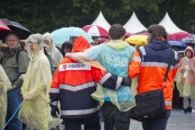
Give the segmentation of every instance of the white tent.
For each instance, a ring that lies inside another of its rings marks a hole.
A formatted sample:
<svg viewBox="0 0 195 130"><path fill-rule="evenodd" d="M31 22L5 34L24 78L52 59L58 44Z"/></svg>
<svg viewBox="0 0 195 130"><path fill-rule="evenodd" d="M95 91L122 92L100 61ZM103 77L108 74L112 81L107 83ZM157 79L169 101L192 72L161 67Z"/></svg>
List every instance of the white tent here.
<svg viewBox="0 0 195 130"><path fill-rule="evenodd" d="M127 32L132 33L138 33L144 31L146 31L147 30L145 26L140 22L135 13L134 11L132 15L130 18L125 24L123 27L125 28Z"/></svg>
<svg viewBox="0 0 195 130"><path fill-rule="evenodd" d="M100 11L99 15L97 17L91 25L97 25L103 28L108 31L110 29L110 25L107 21L103 15L101 11Z"/></svg>
<svg viewBox="0 0 195 130"><path fill-rule="evenodd" d="M165 27L166 30L168 34L172 34L180 32L186 32L184 31L175 25L173 21L171 19L168 13L166 12L165 16L164 17L159 24L160 25L164 27Z"/></svg>

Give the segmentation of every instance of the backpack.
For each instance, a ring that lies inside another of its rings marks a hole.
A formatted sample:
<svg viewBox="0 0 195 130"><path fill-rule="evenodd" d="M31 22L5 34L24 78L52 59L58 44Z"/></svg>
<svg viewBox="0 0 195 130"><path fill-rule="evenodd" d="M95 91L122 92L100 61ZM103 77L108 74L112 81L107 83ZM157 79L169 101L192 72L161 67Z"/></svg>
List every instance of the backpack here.
<svg viewBox="0 0 195 130"><path fill-rule="evenodd" d="M19 61L19 56L21 52L26 52L27 54L26 50L21 49L17 49L16 52L16 61L18 65Z"/></svg>

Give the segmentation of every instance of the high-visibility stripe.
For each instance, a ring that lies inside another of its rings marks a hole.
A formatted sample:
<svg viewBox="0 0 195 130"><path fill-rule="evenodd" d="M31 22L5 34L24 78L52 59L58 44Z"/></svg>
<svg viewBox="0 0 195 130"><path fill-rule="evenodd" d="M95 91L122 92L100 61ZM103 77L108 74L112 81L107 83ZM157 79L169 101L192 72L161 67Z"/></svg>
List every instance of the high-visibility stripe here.
<svg viewBox="0 0 195 130"><path fill-rule="evenodd" d="M98 111L99 109L99 107L95 107L97 108L86 109L78 110L62 110L61 113L62 116L68 116L81 115L85 115L94 113Z"/></svg>
<svg viewBox="0 0 195 130"><path fill-rule="evenodd" d="M56 106L58 106L58 102L57 101L53 101L52 103L51 101L51 105Z"/></svg>
<svg viewBox="0 0 195 130"><path fill-rule="evenodd" d="M175 55L175 59L177 62L178 58L178 55L176 51L174 51Z"/></svg>
<svg viewBox="0 0 195 130"><path fill-rule="evenodd" d="M172 101L165 100L165 106L172 106Z"/></svg>
<svg viewBox="0 0 195 130"><path fill-rule="evenodd" d="M138 56L133 56L132 61L137 62L141 62L141 58Z"/></svg>
<svg viewBox="0 0 195 130"><path fill-rule="evenodd" d="M60 89L63 89L71 91L77 91L89 88L93 87L97 84L94 82L89 82L87 83L81 85L75 86L74 86L63 84L60 85Z"/></svg>
<svg viewBox="0 0 195 130"><path fill-rule="evenodd" d="M107 74L103 76L101 80L100 79L99 83L102 84L112 76L110 75L112 74L108 73Z"/></svg>
<svg viewBox="0 0 195 130"><path fill-rule="evenodd" d="M142 46L143 47L139 47L139 49L144 57L146 55L146 51L144 47Z"/></svg>
<svg viewBox="0 0 195 130"><path fill-rule="evenodd" d="M81 63L64 63L66 64L61 64L59 67L59 71L73 70L91 70L91 67L85 64Z"/></svg>
<svg viewBox="0 0 195 130"><path fill-rule="evenodd" d="M167 67L169 65L167 63L155 62L142 62L141 65L145 67Z"/></svg>
<svg viewBox="0 0 195 130"><path fill-rule="evenodd" d="M118 89L121 85L122 81L122 77L118 77L117 80L116 87L114 88Z"/></svg>
<svg viewBox="0 0 195 130"><path fill-rule="evenodd" d="M166 67L169 65L167 63L157 62L141 62L141 66L146 67ZM169 69L172 69L176 66L171 65L171 68Z"/></svg>
<svg viewBox="0 0 195 130"><path fill-rule="evenodd" d="M59 89L57 88L50 88L50 93L59 93Z"/></svg>

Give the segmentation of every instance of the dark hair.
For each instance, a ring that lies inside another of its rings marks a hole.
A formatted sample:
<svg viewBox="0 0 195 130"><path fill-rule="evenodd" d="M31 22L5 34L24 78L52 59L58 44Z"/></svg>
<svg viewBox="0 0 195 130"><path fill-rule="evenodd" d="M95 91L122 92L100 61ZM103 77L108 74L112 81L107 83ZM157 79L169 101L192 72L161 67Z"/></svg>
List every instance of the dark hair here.
<svg viewBox="0 0 195 130"><path fill-rule="evenodd" d="M5 42L7 37L11 35L12 35L16 36L19 41L19 37L16 33L12 32L7 32L3 40L3 42Z"/></svg>
<svg viewBox="0 0 195 130"><path fill-rule="evenodd" d="M113 24L109 30L109 35L112 40L116 40L120 39L125 35L126 31L123 27L122 25L118 24Z"/></svg>
<svg viewBox="0 0 195 130"><path fill-rule="evenodd" d="M23 41L18 42L20 43L20 46L22 50L25 50L26 43Z"/></svg>
<svg viewBox="0 0 195 130"><path fill-rule="evenodd" d="M71 51L73 46L71 42L69 41L67 41L63 43L61 48L61 52L63 55L64 56L65 55L64 48L66 48Z"/></svg>
<svg viewBox="0 0 195 130"><path fill-rule="evenodd" d="M160 25L155 24L150 26L149 26L148 30L148 34L149 32L151 36L149 40L149 41L156 40L161 40L162 36L166 41L167 39L167 33L164 27Z"/></svg>

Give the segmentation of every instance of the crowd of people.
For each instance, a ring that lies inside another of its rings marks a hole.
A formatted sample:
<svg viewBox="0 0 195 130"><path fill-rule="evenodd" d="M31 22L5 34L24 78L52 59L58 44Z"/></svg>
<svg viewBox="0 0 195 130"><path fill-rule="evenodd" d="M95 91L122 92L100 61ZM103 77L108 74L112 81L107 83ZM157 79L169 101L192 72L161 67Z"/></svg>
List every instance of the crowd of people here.
<svg viewBox="0 0 195 130"><path fill-rule="evenodd" d="M142 123L143 130L165 130L171 113L173 97L174 81L176 81L175 89L178 89L180 96L183 97L183 107L184 113L190 112L195 113L195 67L194 48L188 46L184 53L184 57L178 61L178 55L167 42L167 34L165 28L159 25L151 25L148 29L149 36L147 46L134 47L130 45L124 40L126 31L120 24L113 24L109 30L109 40L102 44L93 46L82 36L75 37L70 41L66 41L59 49L55 44L50 33L40 34L38 33L30 35L25 41L21 41L16 34L10 33L4 38L4 43L0 43L0 130L40 130L59 129L59 125L63 125L65 130L80 130L83 124L85 130L101 130L100 117L103 116L104 130L129 130L131 121L131 110L137 103L135 95L139 95L159 89L163 92L164 111L155 118L146 118Z"/></svg>

